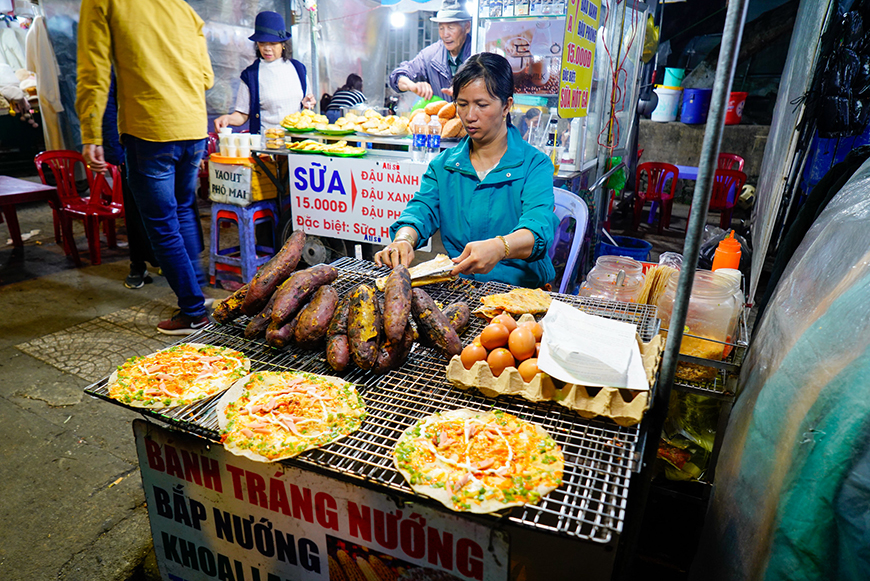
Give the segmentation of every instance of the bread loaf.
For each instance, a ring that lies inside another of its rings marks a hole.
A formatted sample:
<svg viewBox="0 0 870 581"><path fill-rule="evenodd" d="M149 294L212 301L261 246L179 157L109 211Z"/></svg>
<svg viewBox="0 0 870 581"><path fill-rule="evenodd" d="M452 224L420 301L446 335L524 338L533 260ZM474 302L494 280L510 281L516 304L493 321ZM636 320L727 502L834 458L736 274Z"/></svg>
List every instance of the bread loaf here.
<svg viewBox="0 0 870 581"><path fill-rule="evenodd" d="M437 101L427 104L424 110L426 114L430 115L435 115L439 113L439 111L448 103L442 100L441 101Z"/></svg>
<svg viewBox="0 0 870 581"><path fill-rule="evenodd" d="M464 130L461 120L457 117L449 120L443 127L441 137L444 138L458 137L460 134L460 132Z"/></svg>
<svg viewBox="0 0 870 581"><path fill-rule="evenodd" d="M449 119L447 120L454 118L456 115L456 107L454 103L449 103L441 108L438 113L438 118Z"/></svg>

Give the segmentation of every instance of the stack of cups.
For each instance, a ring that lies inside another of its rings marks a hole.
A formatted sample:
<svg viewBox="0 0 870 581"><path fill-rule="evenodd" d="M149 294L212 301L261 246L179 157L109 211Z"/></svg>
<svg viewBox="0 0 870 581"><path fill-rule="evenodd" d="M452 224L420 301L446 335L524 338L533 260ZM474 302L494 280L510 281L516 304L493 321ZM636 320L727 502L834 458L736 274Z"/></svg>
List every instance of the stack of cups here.
<svg viewBox="0 0 870 581"><path fill-rule="evenodd" d="M241 158L249 158L251 154L251 140L249 134L236 134L237 149L237 156Z"/></svg>
<svg viewBox="0 0 870 581"><path fill-rule="evenodd" d="M219 143L220 155L224 157L230 157L230 147L235 145L232 139L232 129L229 127L225 127L219 130Z"/></svg>

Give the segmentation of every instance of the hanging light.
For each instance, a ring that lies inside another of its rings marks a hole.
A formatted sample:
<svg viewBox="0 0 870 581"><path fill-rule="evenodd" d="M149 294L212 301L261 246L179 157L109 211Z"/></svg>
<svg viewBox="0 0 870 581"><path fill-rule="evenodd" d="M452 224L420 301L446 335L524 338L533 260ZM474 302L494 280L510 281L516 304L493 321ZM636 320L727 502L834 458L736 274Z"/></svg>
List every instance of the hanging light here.
<svg viewBox="0 0 870 581"><path fill-rule="evenodd" d="M406 17L404 13L399 11L393 11L390 16L390 23L393 28L401 28L405 26Z"/></svg>

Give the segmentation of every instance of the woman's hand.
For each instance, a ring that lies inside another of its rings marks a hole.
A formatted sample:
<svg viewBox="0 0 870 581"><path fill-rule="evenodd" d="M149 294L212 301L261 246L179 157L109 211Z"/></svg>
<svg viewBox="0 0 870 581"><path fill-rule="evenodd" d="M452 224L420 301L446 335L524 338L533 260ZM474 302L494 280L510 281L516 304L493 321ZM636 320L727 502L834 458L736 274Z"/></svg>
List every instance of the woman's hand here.
<svg viewBox="0 0 870 581"><path fill-rule="evenodd" d="M232 115L228 114L229 115L224 115L217 117L214 121L215 130L218 134L224 128L229 126L232 119Z"/></svg>
<svg viewBox="0 0 870 581"><path fill-rule="evenodd" d="M310 94L305 96L301 102L302 106L306 109L314 109L316 102L314 96Z"/></svg>
<svg viewBox="0 0 870 581"><path fill-rule="evenodd" d="M505 258L505 245L500 239L494 238L486 240L471 242L466 245L461 255L451 260L456 264L451 273L452 275L465 274L485 274L490 272L501 260Z"/></svg>
<svg viewBox="0 0 870 581"><path fill-rule="evenodd" d="M406 240L394 241L382 250L378 252L374 255L374 261L379 266L385 266L393 268L399 264L409 267L415 255L415 253L411 243Z"/></svg>

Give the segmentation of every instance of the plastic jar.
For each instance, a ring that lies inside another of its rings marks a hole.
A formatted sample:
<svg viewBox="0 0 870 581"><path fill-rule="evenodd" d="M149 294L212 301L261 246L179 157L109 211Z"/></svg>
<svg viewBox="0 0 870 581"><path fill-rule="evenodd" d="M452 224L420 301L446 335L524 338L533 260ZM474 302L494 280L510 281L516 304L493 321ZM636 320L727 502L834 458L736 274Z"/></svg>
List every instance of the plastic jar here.
<svg viewBox="0 0 870 581"><path fill-rule="evenodd" d="M727 354L725 343L732 341L742 304L739 298L740 290L740 281L730 276L715 275L712 271L698 270L695 275L686 317L684 333L679 353L709 360L722 360ZM680 272L673 272L668 282L667 289L657 303L658 313L664 327L669 328ZM689 381L708 380L715 378L717 374L717 368L695 364L682 362L677 366L676 377Z"/></svg>
<svg viewBox="0 0 870 581"><path fill-rule="evenodd" d="M603 255L598 258L595 266L588 274L579 291L580 296L613 300L625 302L636 302L642 287L643 279L642 264L638 261L628 257L609 255ZM616 285L618 275L621 270L625 272L625 276L621 286Z"/></svg>

